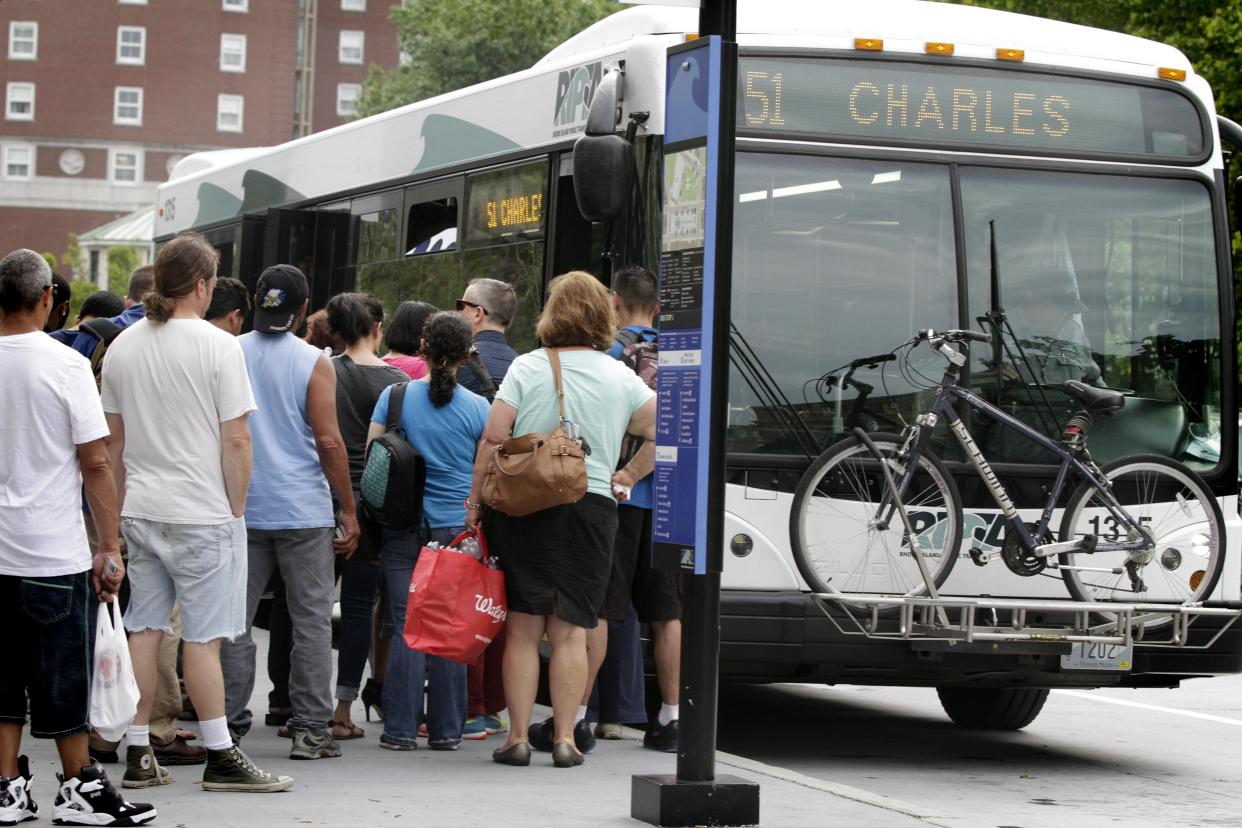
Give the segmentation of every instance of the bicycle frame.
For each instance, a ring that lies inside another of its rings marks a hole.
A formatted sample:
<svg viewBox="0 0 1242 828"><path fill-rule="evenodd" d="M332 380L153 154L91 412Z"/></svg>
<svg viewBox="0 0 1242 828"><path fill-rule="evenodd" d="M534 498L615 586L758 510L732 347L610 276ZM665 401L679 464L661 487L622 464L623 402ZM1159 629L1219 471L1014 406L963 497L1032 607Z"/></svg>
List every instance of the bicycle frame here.
<svg viewBox="0 0 1242 828"><path fill-rule="evenodd" d="M1011 531L1015 532L1026 550L1046 558L1061 551L1134 551L1146 548L1150 540L1138 521L1134 520L1117 501L1108 485L1070 449L1040 433L959 385L954 370L950 369L942 378L930 415L944 417L951 431L999 506ZM981 451L952 403L954 399L960 400L972 409L1056 455L1060 460L1058 472L1034 534L1028 530L1007 492ZM1098 535L1090 549L1075 549L1064 537L1059 544L1048 544L1041 549L1035 538L1044 536L1059 498L1068 480L1071 468L1100 493L1103 504L1128 534L1136 532L1140 540L1126 542L1100 543ZM935 422L926 420L924 414L914 426L913 440L908 437L906 452L910 458L899 487L904 492L917 466L917 460L923 449L926 435Z"/></svg>

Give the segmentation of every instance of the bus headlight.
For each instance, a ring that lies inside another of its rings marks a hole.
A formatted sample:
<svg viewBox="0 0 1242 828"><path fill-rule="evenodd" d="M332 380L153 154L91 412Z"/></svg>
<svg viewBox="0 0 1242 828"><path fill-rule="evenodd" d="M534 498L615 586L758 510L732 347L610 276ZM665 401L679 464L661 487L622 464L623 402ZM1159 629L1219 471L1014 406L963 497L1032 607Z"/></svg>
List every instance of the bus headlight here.
<svg viewBox="0 0 1242 828"><path fill-rule="evenodd" d="M730 541L730 549L733 554L740 558L747 557L753 550L753 541L751 537L745 534L735 534Z"/></svg>

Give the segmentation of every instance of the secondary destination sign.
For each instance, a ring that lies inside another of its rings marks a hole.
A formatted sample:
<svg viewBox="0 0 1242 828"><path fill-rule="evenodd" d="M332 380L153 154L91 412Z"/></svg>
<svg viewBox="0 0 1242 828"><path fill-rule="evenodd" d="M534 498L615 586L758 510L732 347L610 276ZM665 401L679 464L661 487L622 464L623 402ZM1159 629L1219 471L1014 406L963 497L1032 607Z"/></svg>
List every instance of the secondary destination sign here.
<svg viewBox="0 0 1242 828"><path fill-rule="evenodd" d="M930 142L985 147L992 150L1196 158L1203 154L1204 142L1200 117L1190 100L1171 89L1018 71L930 64L838 59L746 57L740 61L738 130L758 130L925 144Z"/></svg>

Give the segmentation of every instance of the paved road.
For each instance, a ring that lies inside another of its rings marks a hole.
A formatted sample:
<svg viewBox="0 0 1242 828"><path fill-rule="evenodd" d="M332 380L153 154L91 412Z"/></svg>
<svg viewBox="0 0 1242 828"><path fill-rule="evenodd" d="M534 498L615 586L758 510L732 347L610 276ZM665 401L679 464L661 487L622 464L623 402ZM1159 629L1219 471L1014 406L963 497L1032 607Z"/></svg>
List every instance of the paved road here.
<svg viewBox="0 0 1242 828"><path fill-rule="evenodd" d="M719 748L815 777L913 801L989 825L1007 828L1069 828L1242 825L1242 676L1190 681L1177 690L1054 691L1040 717L1023 731L1007 733L967 731L950 724L931 689L835 687L785 685L722 688Z"/></svg>

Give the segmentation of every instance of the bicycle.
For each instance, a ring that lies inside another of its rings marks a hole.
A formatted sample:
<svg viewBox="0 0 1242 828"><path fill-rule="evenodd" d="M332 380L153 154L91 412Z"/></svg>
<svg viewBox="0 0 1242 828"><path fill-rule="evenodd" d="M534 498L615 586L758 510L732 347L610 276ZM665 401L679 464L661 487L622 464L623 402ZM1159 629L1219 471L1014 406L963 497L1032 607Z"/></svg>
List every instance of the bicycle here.
<svg viewBox="0 0 1242 828"><path fill-rule="evenodd" d="M991 343L991 335L971 330L923 331L893 351L909 353L924 340L948 362L931 408L897 434L871 433L855 427L852 435L824 450L805 472L796 489L789 523L794 557L801 575L816 594L857 593L935 598L959 558L969 556L982 567L999 555L1010 571L1026 578L1058 572L1074 600L1193 604L1207 599L1220 577L1224 551L1223 518L1217 501L1197 474L1179 462L1158 455L1128 454L1099 467L1088 452L1087 434L1095 418L1116 416L1126 402L1123 393L1068 380L1061 388L1084 407L1067 421L1059 441L1051 439L957 384L971 342ZM1057 456L1061 461L1037 523L1026 523L953 405L955 400ZM1000 553L961 552L963 509L960 493L947 466L929 447L929 437L942 417L1002 513L1007 528ZM1058 533L1051 532L1052 515L1072 476L1080 481L1066 501Z"/></svg>

